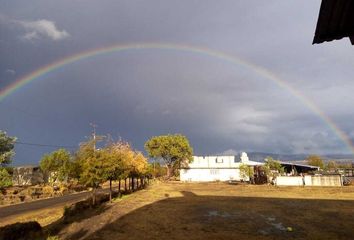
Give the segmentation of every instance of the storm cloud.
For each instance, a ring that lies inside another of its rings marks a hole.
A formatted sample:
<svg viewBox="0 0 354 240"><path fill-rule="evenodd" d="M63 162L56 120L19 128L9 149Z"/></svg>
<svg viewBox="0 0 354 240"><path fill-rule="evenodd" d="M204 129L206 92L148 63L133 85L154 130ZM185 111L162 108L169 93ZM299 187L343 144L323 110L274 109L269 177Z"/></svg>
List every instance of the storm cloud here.
<svg viewBox="0 0 354 240"><path fill-rule="evenodd" d="M77 53L106 46L125 44L162 43L196 47L217 51L253 64L274 74L288 87L301 93L295 94L250 67L230 62L214 56L175 49L136 49L99 55L78 61L43 75L4 99L0 104L0 128L24 142L29 142L76 146L92 133L89 123L96 123L100 134L110 133L115 138L121 137L131 142L136 149L143 150L143 143L153 135L172 133L183 133L189 138L196 154L237 153L241 151L261 151L279 153L350 153L350 149L321 116L309 107L310 103L325 114L350 138L354 139L354 129L349 119L353 119L354 59L349 41L345 40L311 46L320 5L320 1L231 1L64 1L52 2L32 0L27 2L12 1L2 5L0 15L22 23L22 28L0 18L0 89L4 88L19 78L47 64ZM15 164L36 163L44 153L54 149L16 145ZM32 41L23 41L24 37ZM10 74L9 69L17 74Z"/></svg>

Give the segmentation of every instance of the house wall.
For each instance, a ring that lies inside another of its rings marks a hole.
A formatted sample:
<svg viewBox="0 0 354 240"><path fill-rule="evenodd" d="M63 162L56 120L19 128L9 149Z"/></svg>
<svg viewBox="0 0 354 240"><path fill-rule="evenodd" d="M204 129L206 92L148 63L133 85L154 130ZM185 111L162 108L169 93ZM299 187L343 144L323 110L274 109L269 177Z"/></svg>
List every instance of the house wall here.
<svg viewBox="0 0 354 240"><path fill-rule="evenodd" d="M240 177L240 170L235 168L231 169L213 168L208 169L206 168L204 169L181 169L180 172L180 180L182 181L203 182L214 181L218 181L241 180ZM247 181L250 179L245 179L243 180Z"/></svg>
<svg viewBox="0 0 354 240"><path fill-rule="evenodd" d="M193 156L193 161L185 165L180 171L180 181L194 181L198 182L209 181L227 181L234 180L239 181L241 180L239 168L241 164L245 164L251 167L264 164L258 162L250 161L246 153L244 151L238 159L234 156ZM249 177L248 177L241 179L249 182Z"/></svg>
<svg viewBox="0 0 354 240"><path fill-rule="evenodd" d="M189 168L233 168L238 167L239 163L235 161L235 157L233 156L193 156L193 161L188 164Z"/></svg>

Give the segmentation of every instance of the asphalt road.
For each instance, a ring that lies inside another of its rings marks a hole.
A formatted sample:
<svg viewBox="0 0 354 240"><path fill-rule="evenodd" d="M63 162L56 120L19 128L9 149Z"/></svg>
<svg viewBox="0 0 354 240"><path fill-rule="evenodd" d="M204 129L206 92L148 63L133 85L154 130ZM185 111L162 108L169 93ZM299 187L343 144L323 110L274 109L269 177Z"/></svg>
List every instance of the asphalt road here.
<svg viewBox="0 0 354 240"><path fill-rule="evenodd" d="M78 201L83 200L88 197L91 193L92 192L80 192L82 193L78 193L61 196L52 198L38 200L31 202L23 203L12 205L0 207L0 219L33 211L47 208L51 208L73 203ZM101 189L96 192L109 192L109 189Z"/></svg>

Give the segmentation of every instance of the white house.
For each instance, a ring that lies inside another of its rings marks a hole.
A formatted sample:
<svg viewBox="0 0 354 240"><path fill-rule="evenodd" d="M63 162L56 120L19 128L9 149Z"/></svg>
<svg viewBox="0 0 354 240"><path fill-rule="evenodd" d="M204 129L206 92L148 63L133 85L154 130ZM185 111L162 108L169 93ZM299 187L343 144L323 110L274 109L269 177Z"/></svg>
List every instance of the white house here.
<svg viewBox="0 0 354 240"><path fill-rule="evenodd" d="M243 180L247 181L250 179L241 179L239 166L240 167L241 164L245 164L251 166L263 165L263 163L252 161L250 161L246 153L243 151L239 159L237 156L193 156L193 161L180 169L180 180L183 181L201 182L214 181L227 181L234 180L238 181Z"/></svg>

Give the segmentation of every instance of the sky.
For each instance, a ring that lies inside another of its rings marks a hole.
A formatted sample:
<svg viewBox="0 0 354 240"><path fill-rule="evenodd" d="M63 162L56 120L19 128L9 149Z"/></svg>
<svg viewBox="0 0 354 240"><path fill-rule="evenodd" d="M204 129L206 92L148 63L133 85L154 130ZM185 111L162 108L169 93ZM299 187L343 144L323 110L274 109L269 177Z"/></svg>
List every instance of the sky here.
<svg viewBox="0 0 354 240"><path fill-rule="evenodd" d="M145 141L155 135L180 133L187 136L196 155L219 154L234 154L245 151L291 154L299 153L312 154L351 154L352 150L343 139L354 140L353 110L354 94L354 58L353 49L348 39L316 45L312 45L320 4L319 0L258 1L254 0L240 1L231 0L208 1L167 1L67 0L55 1L41 0L13 1L0 0L0 92L23 77L49 64L73 55L104 47L140 44L183 46L204 51L155 48L143 48L112 52L89 57L66 65L37 78L0 100L0 129L6 131L8 135L17 137L19 142L63 146L72 151L90 136L92 129L90 123L97 124L97 133L103 135L110 134L113 138L126 140L142 152ZM54 147L35 146L16 144L13 165L37 164L43 154L53 151ZM261 73L268 72L282 83L280 84ZM221 56L226 56L230 59L238 59L239 63L228 60Z"/></svg>

